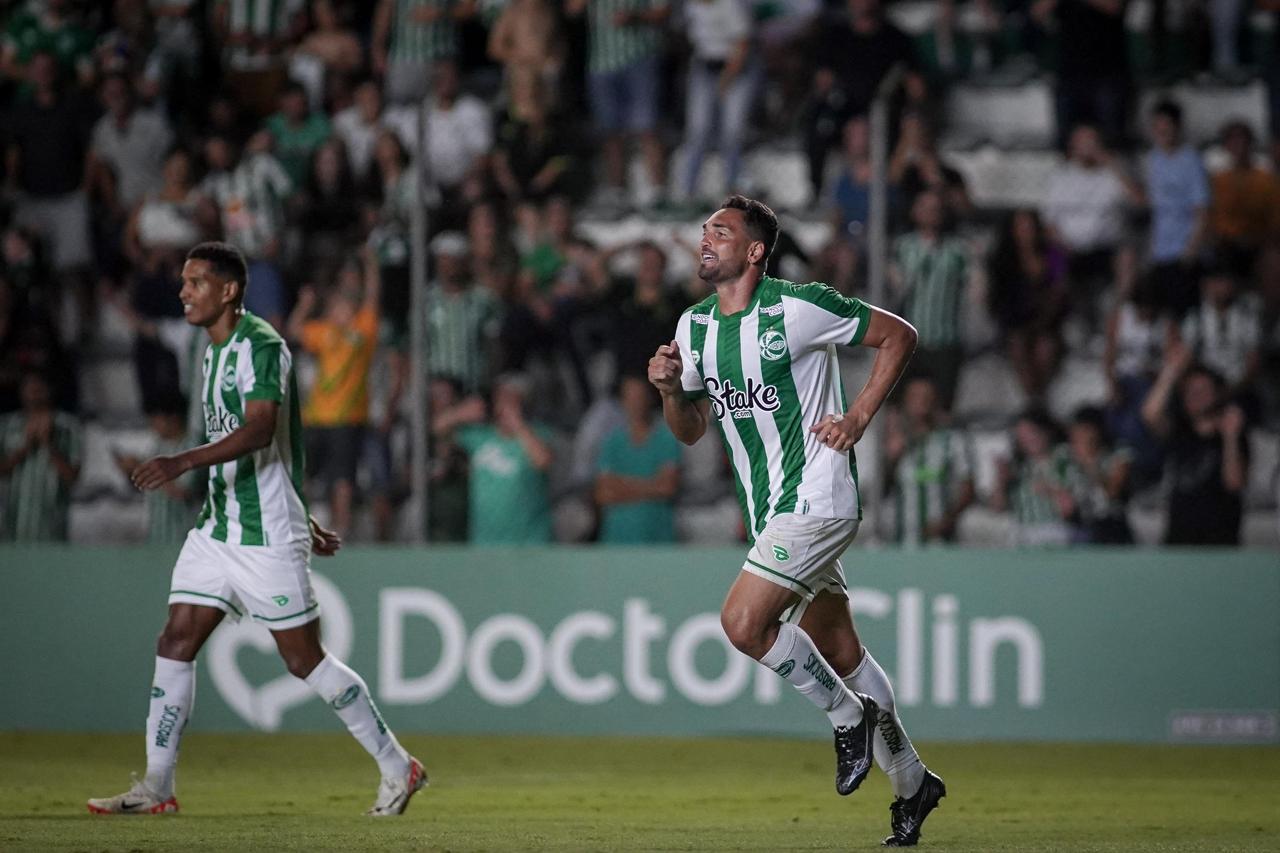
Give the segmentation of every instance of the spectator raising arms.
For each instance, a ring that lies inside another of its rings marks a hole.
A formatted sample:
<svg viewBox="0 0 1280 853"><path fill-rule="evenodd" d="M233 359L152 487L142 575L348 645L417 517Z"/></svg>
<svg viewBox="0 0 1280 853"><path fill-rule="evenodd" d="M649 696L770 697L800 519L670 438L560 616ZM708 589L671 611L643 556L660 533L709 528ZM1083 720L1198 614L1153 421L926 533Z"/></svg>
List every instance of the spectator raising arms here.
<svg viewBox="0 0 1280 853"><path fill-rule="evenodd" d="M469 543L474 544L537 544L551 542L552 531L547 472L553 460L549 430L526 420L525 407L528 391L526 379L509 373L496 381L492 397L491 417L486 420L486 407L480 398L472 397L438 414L434 419L433 430L442 440L451 437L467 452L470 462L469 493Z"/></svg>
<svg viewBox="0 0 1280 853"><path fill-rule="evenodd" d="M1245 415L1238 406L1226 403L1222 379L1205 367L1194 365L1191 350L1177 340L1170 347L1159 376L1143 406L1142 416L1153 433L1163 441L1166 451L1169 490L1165 545L1239 545L1248 460Z"/></svg>
<svg viewBox="0 0 1280 853"><path fill-rule="evenodd" d="M366 247L359 262L351 261L340 271L335 291L325 297L320 318L307 319L319 300L314 290L304 287L289 319L288 332L317 362L318 369L303 414L308 443L307 456L313 467L312 476L326 488L330 505L331 525L341 536L350 532L356 470L369 416L369 370L377 346L381 287L378 262L372 250Z"/></svg>
<svg viewBox="0 0 1280 853"><path fill-rule="evenodd" d="M602 512L599 542L611 544L653 544L674 542L674 501L679 483L680 446L658 413L658 399L645 376L624 376L619 387L619 399L627 422L605 436L598 458L594 497Z"/></svg>

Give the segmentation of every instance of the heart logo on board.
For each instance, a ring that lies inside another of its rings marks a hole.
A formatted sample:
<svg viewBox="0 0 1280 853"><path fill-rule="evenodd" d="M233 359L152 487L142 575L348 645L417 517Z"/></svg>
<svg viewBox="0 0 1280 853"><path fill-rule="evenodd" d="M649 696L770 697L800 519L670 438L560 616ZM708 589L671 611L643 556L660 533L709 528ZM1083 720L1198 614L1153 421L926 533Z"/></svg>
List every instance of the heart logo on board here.
<svg viewBox="0 0 1280 853"><path fill-rule="evenodd" d="M265 654L276 655L276 644L267 628L246 616L240 623L225 623L214 632L208 644L208 663L213 684L224 701L243 719L256 728L266 731L279 730L285 713L294 707L317 698L304 681L286 674L260 685L253 685L240 670L238 656L243 648L248 647ZM354 633L352 614L341 593L333 583L313 572L310 578L323 615L325 649L344 662L351 650Z"/></svg>

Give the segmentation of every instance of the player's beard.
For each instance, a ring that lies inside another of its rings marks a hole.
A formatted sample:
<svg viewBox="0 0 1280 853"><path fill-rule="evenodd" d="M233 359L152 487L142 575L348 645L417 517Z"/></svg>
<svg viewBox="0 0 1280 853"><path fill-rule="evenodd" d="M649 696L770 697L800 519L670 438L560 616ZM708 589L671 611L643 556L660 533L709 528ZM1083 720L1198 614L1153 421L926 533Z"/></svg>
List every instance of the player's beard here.
<svg viewBox="0 0 1280 853"><path fill-rule="evenodd" d="M700 263L697 274L700 279L713 286L739 278L745 271L748 264L744 257L738 264L728 264L722 259L718 257L712 266Z"/></svg>

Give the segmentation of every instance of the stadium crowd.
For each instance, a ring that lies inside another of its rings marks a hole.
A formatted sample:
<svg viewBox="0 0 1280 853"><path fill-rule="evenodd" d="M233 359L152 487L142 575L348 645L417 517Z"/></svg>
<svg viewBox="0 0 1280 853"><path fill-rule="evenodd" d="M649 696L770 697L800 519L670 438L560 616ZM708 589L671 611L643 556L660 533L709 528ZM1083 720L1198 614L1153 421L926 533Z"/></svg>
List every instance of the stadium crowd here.
<svg viewBox="0 0 1280 853"><path fill-rule="evenodd" d="M0 143L4 150L0 212L0 538L23 541L65 539L86 455L82 424L108 421L85 386L109 321L126 325L146 444L102 447L126 471L142 456L197 440L202 334L184 323L176 285L185 250L205 238L232 241L251 261L247 307L285 333L302 368L312 497L344 534L387 540L406 536L411 218L417 205L427 210L430 262L425 306L431 405L429 539L480 543L721 541L743 536L717 442L681 449L664 426L643 367L705 286L689 273L696 225L724 191L765 192L743 154L758 147L802 151L813 201L787 214L769 272L867 297L872 131L867 114L883 79L895 73L888 175L891 237L886 305L918 326L919 348L877 433L859 448L879 537L891 542L967 541L964 518L982 510L1006 522L1011 543L1132 543L1131 501L1159 507L1165 543L1240 543L1248 484L1275 477L1254 462L1250 438L1280 429L1280 45L1247 38L1249 13L1236 0L1144 5L1138 46L1131 37L1140 0L934 1L928 26L909 37L875 0L565 0L115 0L0 1ZM960 80L1050 80L1061 158L1037 207L983 206L942 147L947 89ZM1168 98L1139 110L1138 86L1192 78L1241 83L1258 75L1270 82L1270 139L1250 120L1227 123L1210 152L1187 143L1182 107ZM196 478L147 497L150 538L173 542L201 497ZM966 374L983 357L1014 377L1015 412L965 410ZM1106 381L1064 417L1059 388L1071 357L1093 358ZM1008 436L985 483L975 429ZM633 241L614 225L638 216L649 230ZM418 158L425 158L428 187L416 181Z"/></svg>

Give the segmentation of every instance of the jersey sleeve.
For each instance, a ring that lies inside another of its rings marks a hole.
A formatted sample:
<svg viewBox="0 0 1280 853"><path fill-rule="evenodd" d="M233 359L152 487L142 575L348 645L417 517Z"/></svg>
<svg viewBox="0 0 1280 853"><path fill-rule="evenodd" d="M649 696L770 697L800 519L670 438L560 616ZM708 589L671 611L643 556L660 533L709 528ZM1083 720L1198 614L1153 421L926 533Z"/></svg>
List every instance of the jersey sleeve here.
<svg viewBox="0 0 1280 853"><path fill-rule="evenodd" d="M280 403L284 402L287 379L291 365L290 353L281 340L252 345L249 369L241 373L242 391L246 402L253 400L264 400Z"/></svg>
<svg viewBox="0 0 1280 853"><path fill-rule="evenodd" d="M827 284L813 283L796 287L793 293L783 295L793 297L792 305L787 305L787 332L793 348L821 348L829 345L858 346L865 337L871 316L871 307L860 299L844 296Z"/></svg>
<svg viewBox="0 0 1280 853"><path fill-rule="evenodd" d="M692 345L692 311L686 311L678 321L675 338L678 344L682 365L681 384L686 398L692 400L700 399L708 395L697 365L697 355Z"/></svg>

